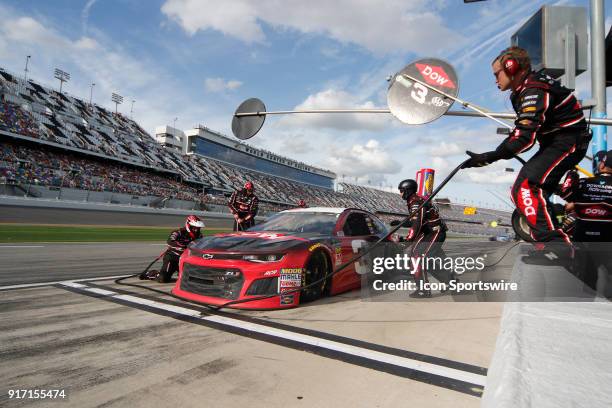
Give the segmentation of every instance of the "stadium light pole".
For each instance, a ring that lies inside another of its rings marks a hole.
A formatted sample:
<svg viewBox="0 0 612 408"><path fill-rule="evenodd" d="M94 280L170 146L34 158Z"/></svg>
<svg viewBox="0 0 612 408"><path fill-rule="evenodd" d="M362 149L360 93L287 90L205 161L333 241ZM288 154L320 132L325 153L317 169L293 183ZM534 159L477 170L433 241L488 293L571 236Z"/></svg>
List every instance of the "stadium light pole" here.
<svg viewBox="0 0 612 408"><path fill-rule="evenodd" d="M116 93L112 93L111 99L115 104L116 105L115 114L119 113L118 112L118 104L122 104L123 102L123 97L120 95Z"/></svg>
<svg viewBox="0 0 612 408"><path fill-rule="evenodd" d="M178 119L178 117L175 117L173 120L173 129L176 129L176 122Z"/></svg>
<svg viewBox="0 0 612 408"><path fill-rule="evenodd" d="M62 91L62 87L64 82L68 82L70 79L70 74L60 69L56 68L55 67L54 73L54 77L60 81L60 87L59 92L61 95Z"/></svg>
<svg viewBox="0 0 612 408"><path fill-rule="evenodd" d="M31 57L29 54L26 58L24 73L24 80L27 84L27 82L28 64Z"/></svg>
<svg viewBox="0 0 612 408"><path fill-rule="evenodd" d="M130 115L130 119L133 119L133 111L135 100L132 100L131 103Z"/></svg>
<svg viewBox="0 0 612 408"><path fill-rule="evenodd" d="M91 83L90 88L90 97L89 104L91 107L92 103L93 89L94 88L96 84L95 83Z"/></svg>

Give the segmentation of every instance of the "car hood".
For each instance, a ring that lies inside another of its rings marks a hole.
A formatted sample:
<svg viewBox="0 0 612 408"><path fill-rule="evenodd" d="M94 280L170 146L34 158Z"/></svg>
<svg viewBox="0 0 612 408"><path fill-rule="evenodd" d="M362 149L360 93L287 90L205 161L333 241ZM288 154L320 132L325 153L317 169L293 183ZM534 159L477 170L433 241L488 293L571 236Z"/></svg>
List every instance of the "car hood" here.
<svg viewBox="0 0 612 408"><path fill-rule="evenodd" d="M317 234L307 233L288 234L273 232L251 232L247 231L221 234L205 237L193 243L192 248L203 251L217 251L247 253L270 253L288 250L300 246L304 246L314 241L317 242L330 237Z"/></svg>

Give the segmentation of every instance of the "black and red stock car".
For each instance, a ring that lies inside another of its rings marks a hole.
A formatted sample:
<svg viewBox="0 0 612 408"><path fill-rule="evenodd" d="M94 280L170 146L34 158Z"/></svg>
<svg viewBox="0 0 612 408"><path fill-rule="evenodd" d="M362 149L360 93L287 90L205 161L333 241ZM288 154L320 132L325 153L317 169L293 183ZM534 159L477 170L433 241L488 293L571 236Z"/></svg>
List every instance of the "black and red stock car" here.
<svg viewBox="0 0 612 408"><path fill-rule="evenodd" d="M332 276L334 269L348 261L361 250L387 234L387 227L373 214L359 209L319 207L288 210L272 216L263 223L243 232L225 233L206 237L192 243L180 259L179 277L172 292L179 297L204 304L221 305L231 301L274 295L268 298L237 304L230 307L249 309L274 309L298 306L301 302L312 300L324 295L332 295L358 288L361 284L361 275L368 272L367 261L354 263ZM309 288L298 289L318 280L322 282Z"/></svg>

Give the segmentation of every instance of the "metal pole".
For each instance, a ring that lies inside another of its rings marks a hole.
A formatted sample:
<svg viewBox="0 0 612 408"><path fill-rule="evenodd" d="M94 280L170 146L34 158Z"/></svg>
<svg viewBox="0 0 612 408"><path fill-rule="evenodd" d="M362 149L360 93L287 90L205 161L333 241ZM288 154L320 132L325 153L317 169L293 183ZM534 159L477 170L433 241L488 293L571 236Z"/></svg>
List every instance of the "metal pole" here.
<svg viewBox="0 0 612 408"><path fill-rule="evenodd" d="M314 114L323 113L390 113L390 109L312 109L308 110L294 110L282 111L252 112L236 113L235 116L238 117L247 116L270 115L299 114L297 113L316 113Z"/></svg>
<svg viewBox="0 0 612 408"><path fill-rule="evenodd" d="M32 56L28 55L26 59L25 67L24 72L24 81L27 83L28 64L30 57Z"/></svg>
<svg viewBox="0 0 612 408"><path fill-rule="evenodd" d="M390 109L320 109L318 110L302 110L259 112L250 112L236 113L235 116L240 117L252 116L271 115L294 114L323 113L390 113ZM477 112L452 110L443 114L446 116L451 116L474 117L482 118L484 116ZM516 120L516 114L512 113L492 112L487 112L487 117L491 117L496 118L512 120ZM593 124L597 124L607 126L612 126L612 119L590 119L586 118L587 122ZM504 123L505 128L509 126Z"/></svg>
<svg viewBox="0 0 612 408"><path fill-rule="evenodd" d="M402 76L407 78L422 85L423 86L459 103L463 105L464 107L469 108L494 121L510 129L514 128L507 123L497 119L493 116L476 106L468 102L455 97L432 86L414 77L407 74L403 74Z"/></svg>
<svg viewBox="0 0 612 408"><path fill-rule="evenodd" d="M591 78L592 98L596 101L596 105L592 108L592 118L607 118L606 107L605 68L605 38L604 15L604 5L603 0L590 0L591 14ZM598 151L607 151L607 128L604 126L593 126L593 137L592 152L594 156ZM593 169L595 170L598 164L596 160L593 160Z"/></svg>
<svg viewBox="0 0 612 408"><path fill-rule="evenodd" d="M95 85L95 83L92 83L90 87L90 98L89 103L91 107L92 104L93 88Z"/></svg>

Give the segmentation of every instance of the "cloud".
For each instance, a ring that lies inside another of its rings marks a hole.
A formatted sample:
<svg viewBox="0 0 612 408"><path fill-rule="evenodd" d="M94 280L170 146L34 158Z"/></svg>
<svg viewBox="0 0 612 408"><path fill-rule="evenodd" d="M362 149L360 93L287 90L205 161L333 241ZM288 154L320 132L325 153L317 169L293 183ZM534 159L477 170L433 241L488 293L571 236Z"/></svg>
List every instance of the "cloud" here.
<svg viewBox="0 0 612 408"><path fill-rule="evenodd" d="M225 3L208 0L170 0L163 4L161 10L166 16L180 25L188 34L192 35L201 30L213 29L248 43L264 41L265 36L257 21L257 13L258 5L244 1L233 1L230 8Z"/></svg>
<svg viewBox="0 0 612 408"><path fill-rule="evenodd" d="M185 89L170 75L151 61L141 56L136 57L128 53L119 45L97 31L95 38L91 36L72 37L61 34L52 21L40 16L24 16L19 12L7 6L0 6L0 20L4 22L0 27L0 53L4 68L15 71L21 71L23 65L13 57L17 55L33 55L30 65L30 78L37 80L47 77L54 66L71 73L71 81L63 86L65 90L84 100L88 100L90 85L94 81L96 85L93 94L93 102L111 108L110 96L112 92L119 92L127 100L136 100L135 109L135 119L150 132L158 125L165 123L175 116L179 116L180 121L191 125L200 122L203 114L207 108L205 104L197 106L184 98ZM123 111L130 109L130 103L123 105ZM158 98L161 93L165 98Z"/></svg>
<svg viewBox="0 0 612 408"><path fill-rule="evenodd" d="M88 1L84 7L81 12L81 20L82 30L84 34L86 34L88 30L88 23L89 15L90 11L93 6L98 0L88 0Z"/></svg>
<svg viewBox="0 0 612 408"><path fill-rule="evenodd" d="M506 172L505 168L510 168L517 167L512 165L512 163L505 161L500 161L486 167L474 169L461 170L461 175L458 180L468 181L480 184L512 184L515 180L517 176L518 172Z"/></svg>
<svg viewBox="0 0 612 408"><path fill-rule="evenodd" d="M278 126L282 127L305 128L328 128L346 131L355 130L378 131L385 129L391 121L390 115L386 114L374 113L370 114L358 113L331 113L329 114L300 114L288 115L284 117L278 122ZM351 108L364 109L381 109L374 105L372 101L361 102L358 97L346 91L337 89L327 89L310 95L300 104L294 107L295 110L327 109L347 109Z"/></svg>
<svg viewBox="0 0 612 408"><path fill-rule="evenodd" d="M463 153L466 150L458 144L454 143L442 142L436 146L432 146L429 150L429 154L436 155L440 157L444 157L458 155Z"/></svg>
<svg viewBox="0 0 612 408"><path fill-rule="evenodd" d="M205 78L205 88L208 92L217 93L234 90L238 88L242 85L242 82L237 80L231 80L227 81L222 78Z"/></svg>
<svg viewBox="0 0 612 408"><path fill-rule="evenodd" d="M299 0L269 1L259 2L252 0L234 0L229 8L225 3L211 0L168 0L161 6L161 11L190 35L195 35L198 31L215 30L249 44L266 42L263 24L278 30L296 31L305 34L325 35L339 42L356 44L375 53L414 52L424 53L433 49L445 49L463 42L462 36L446 27L440 16L436 13L441 3L432 4L425 0L415 0L408 3L401 0L391 0L383 2L372 0L339 0L335 1L313 0L306 2Z"/></svg>
<svg viewBox="0 0 612 408"><path fill-rule="evenodd" d="M303 139L303 135L296 135L289 137L284 137L282 144L282 151L295 154L302 154L307 153L313 150L312 146L308 142Z"/></svg>
<svg viewBox="0 0 612 408"><path fill-rule="evenodd" d="M398 173L401 169L400 163L393 159L390 154L381 147L378 141L374 140L369 140L364 144L356 144L349 148L344 147L332 146L329 152L329 157L325 160L325 165L333 171L340 175L344 175L362 177L373 177L374 175L393 174Z"/></svg>

